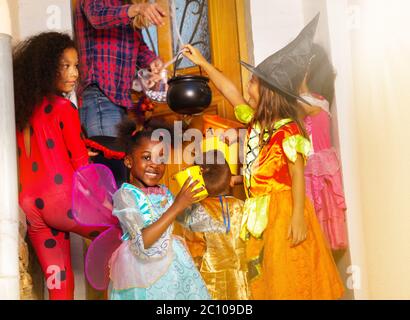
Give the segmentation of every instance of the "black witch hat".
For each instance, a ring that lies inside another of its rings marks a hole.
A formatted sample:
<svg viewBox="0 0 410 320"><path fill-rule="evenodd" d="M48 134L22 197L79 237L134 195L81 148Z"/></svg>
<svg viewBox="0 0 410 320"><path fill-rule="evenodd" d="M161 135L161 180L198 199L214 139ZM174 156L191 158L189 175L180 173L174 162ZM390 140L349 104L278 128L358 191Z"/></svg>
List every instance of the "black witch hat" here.
<svg viewBox="0 0 410 320"><path fill-rule="evenodd" d="M317 14L315 18L302 30L295 40L279 51L270 56L256 67L256 68L242 61L241 64L262 80L267 83L270 88L284 95L295 98L309 104L309 103L299 96L299 88L303 80L309 64L313 42L319 19L320 14Z"/></svg>

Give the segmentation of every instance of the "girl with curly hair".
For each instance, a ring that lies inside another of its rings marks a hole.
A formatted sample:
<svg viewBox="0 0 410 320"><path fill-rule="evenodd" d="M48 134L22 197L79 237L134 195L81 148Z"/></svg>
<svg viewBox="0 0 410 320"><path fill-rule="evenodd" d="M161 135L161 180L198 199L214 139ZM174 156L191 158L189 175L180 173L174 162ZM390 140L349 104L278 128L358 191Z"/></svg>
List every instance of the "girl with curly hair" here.
<svg viewBox="0 0 410 320"><path fill-rule="evenodd" d="M78 80L78 57L74 42L68 35L54 32L47 32L32 37L19 44L13 52L15 97L19 174L19 203L27 218L28 234L36 253L46 279L50 299L74 299L74 279L71 265L69 232L74 232L88 238L95 238L103 229L79 226L75 221L71 210L72 196L72 178L75 170L89 163L87 150L84 143L77 109L63 95L72 92Z"/></svg>

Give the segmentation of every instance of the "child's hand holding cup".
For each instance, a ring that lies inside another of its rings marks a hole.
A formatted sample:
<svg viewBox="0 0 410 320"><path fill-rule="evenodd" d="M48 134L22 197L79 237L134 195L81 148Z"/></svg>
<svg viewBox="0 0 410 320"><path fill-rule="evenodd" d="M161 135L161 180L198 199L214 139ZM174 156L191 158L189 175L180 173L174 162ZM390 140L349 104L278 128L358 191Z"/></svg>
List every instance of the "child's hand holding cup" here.
<svg viewBox="0 0 410 320"><path fill-rule="evenodd" d="M201 167L199 166L192 166L175 174L173 178L181 189L178 195L175 200L175 204L178 200L180 206L184 209L190 206L194 203L199 202L208 197L208 193L206 189L202 174Z"/></svg>

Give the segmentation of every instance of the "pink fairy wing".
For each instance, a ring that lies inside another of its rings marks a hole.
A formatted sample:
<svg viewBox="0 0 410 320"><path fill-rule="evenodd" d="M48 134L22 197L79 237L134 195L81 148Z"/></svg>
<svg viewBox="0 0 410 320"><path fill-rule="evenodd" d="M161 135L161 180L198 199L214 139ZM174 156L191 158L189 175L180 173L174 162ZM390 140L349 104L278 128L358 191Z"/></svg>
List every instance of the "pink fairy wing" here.
<svg viewBox="0 0 410 320"><path fill-rule="evenodd" d="M82 168L75 172L73 180L73 204L72 208L74 218L79 225L94 226L110 226L118 224L118 219L112 215L113 204L112 197L117 190L115 180L110 169L103 165L93 164Z"/></svg>
<svg viewBox="0 0 410 320"><path fill-rule="evenodd" d="M88 280L92 287L98 290L107 290L109 283L109 261L113 253L122 243L121 238L122 232L117 218L112 215L113 205L112 196L117 191L115 180L110 169L102 165L97 164L94 164L81 168L74 174L73 183L73 202L72 209L74 218L78 224L86 226L107 226L109 228L95 239L88 249L85 260L85 273Z"/></svg>
<svg viewBox="0 0 410 320"><path fill-rule="evenodd" d="M93 241L88 249L85 261L85 272L87 279L92 287L97 290L101 290L102 291L107 290L110 280L109 276L110 272L109 267L109 261L114 251L118 249L122 242L121 239L122 233L120 227L112 227L104 232Z"/></svg>

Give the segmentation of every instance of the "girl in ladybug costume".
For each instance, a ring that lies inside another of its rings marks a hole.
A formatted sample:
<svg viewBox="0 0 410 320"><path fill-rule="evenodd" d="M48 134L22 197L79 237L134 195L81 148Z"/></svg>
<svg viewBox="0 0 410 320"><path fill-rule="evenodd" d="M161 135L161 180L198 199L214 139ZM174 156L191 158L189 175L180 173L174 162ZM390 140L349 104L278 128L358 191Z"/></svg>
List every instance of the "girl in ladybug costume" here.
<svg viewBox="0 0 410 320"><path fill-rule="evenodd" d="M78 58L74 43L68 35L54 32L46 32L30 38L18 45L13 54L15 99L19 174L19 203L27 218L28 234L45 276L50 299L74 299L74 280L71 262L69 233L73 232L91 239L99 235L105 228L79 226L73 218L72 205L72 179L75 171L89 162L88 153L84 143L77 109L63 96L73 90L78 78Z"/></svg>

